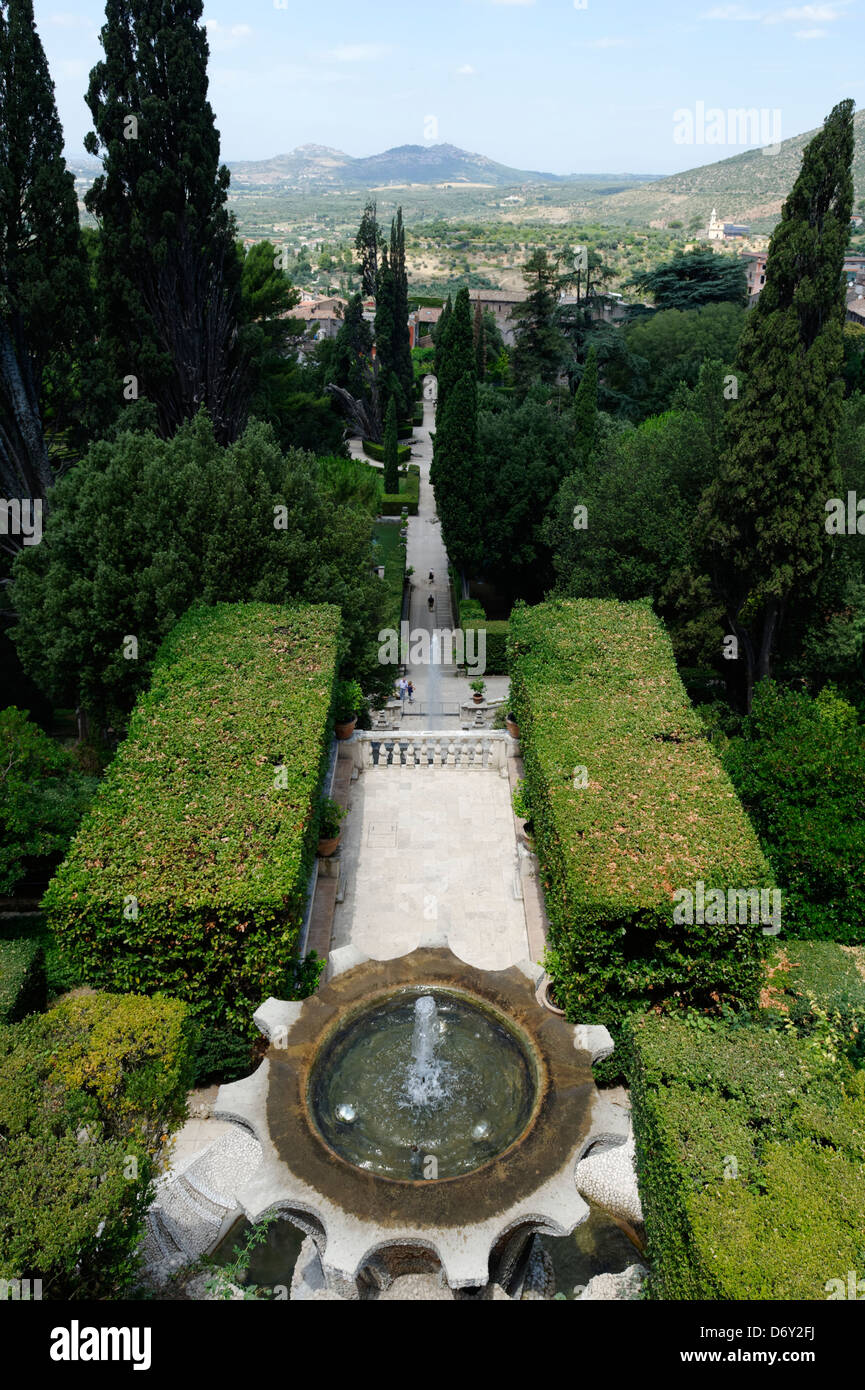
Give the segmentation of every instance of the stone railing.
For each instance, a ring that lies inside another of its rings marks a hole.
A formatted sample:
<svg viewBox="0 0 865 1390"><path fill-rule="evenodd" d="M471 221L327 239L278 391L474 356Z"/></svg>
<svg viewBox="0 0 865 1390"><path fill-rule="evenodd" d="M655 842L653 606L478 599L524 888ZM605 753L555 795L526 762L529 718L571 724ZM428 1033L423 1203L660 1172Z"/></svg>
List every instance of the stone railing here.
<svg viewBox="0 0 865 1390"><path fill-rule="evenodd" d="M489 768L507 776L507 757L515 755L516 743L505 731L480 730L465 732L404 732L366 731L356 733L346 747L358 772L374 767L404 769L439 767Z"/></svg>

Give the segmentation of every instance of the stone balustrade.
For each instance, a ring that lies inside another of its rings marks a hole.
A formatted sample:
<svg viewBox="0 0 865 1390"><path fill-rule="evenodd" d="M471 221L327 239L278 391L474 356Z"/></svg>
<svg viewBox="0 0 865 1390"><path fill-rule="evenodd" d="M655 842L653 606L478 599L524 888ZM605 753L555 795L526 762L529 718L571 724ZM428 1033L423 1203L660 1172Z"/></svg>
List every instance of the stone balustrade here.
<svg viewBox="0 0 865 1390"><path fill-rule="evenodd" d="M488 768L507 776L507 758L514 755L516 744L505 731L480 729L476 731L386 732L377 730L357 732L347 746L358 773L370 768L422 769L447 767Z"/></svg>

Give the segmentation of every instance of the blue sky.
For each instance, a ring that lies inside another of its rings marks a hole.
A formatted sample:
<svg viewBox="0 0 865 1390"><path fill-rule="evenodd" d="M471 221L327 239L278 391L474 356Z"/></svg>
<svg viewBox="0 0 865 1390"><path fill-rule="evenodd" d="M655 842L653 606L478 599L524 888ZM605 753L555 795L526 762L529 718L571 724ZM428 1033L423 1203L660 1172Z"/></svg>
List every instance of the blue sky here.
<svg viewBox="0 0 865 1390"><path fill-rule="evenodd" d="M265 158L309 142L332 146L359 157L401 144L451 143L518 167L568 172L670 173L734 154L748 147L734 128L728 143L676 143L676 112L755 107L782 139L817 126L835 102L848 95L862 103L863 0L803 5L684 3L680 0L586 0L451 0L430 4L409 0L249 0L244 4L207 0L204 13L211 41L210 90L226 160ZM90 68L100 55L98 32L104 15L98 0L35 0L36 21L49 59L69 155L78 155L90 119L83 97Z"/></svg>

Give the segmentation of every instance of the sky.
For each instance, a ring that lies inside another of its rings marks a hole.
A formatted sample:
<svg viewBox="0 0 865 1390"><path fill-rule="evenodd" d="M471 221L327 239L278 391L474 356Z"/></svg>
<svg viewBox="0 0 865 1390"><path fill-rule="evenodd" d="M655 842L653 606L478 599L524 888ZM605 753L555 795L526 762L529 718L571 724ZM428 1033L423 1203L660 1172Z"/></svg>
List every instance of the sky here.
<svg viewBox="0 0 865 1390"><path fill-rule="evenodd" d="M557 173L674 173L813 129L842 97L863 101L864 0L802 5L685 3L679 0L440 0L434 4L408 0L244 0L206 0L204 14L210 45L210 94L225 160L264 159L309 143L331 146L354 156L372 155L397 145L450 143L517 168ZM80 157L90 117L83 97L90 69L102 54L98 36L105 0L35 0L36 21L52 74L69 157ZM740 122L726 113L743 109L759 112L759 126Z"/></svg>

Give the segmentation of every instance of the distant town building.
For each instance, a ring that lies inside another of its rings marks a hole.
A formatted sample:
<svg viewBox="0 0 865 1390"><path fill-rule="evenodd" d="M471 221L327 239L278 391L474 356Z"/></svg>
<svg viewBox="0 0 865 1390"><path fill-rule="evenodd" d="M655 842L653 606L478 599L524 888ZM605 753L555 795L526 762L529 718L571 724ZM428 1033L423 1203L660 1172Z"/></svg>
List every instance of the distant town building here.
<svg viewBox="0 0 865 1390"><path fill-rule="evenodd" d="M714 241L723 241L748 237L750 233L750 226L743 224L738 224L718 221L717 210L713 207L706 233L707 239Z"/></svg>
<svg viewBox="0 0 865 1390"><path fill-rule="evenodd" d="M347 301L337 296L318 297L303 292L300 303L287 313L287 317L303 320L307 325L307 334L315 341L336 337L342 324Z"/></svg>
<svg viewBox="0 0 865 1390"><path fill-rule="evenodd" d="M846 306L846 320L865 327L865 270L861 270L856 273L856 278L848 288Z"/></svg>
<svg viewBox="0 0 865 1390"><path fill-rule="evenodd" d="M471 290L469 296L471 305L480 304L482 311L492 311L505 345L510 346L514 345L517 320L513 311L526 300L527 296L524 292L511 292L496 290Z"/></svg>
<svg viewBox="0 0 865 1390"><path fill-rule="evenodd" d="M765 284L768 252L740 252L740 258L745 262L747 286L749 298L749 307L755 303Z"/></svg>

